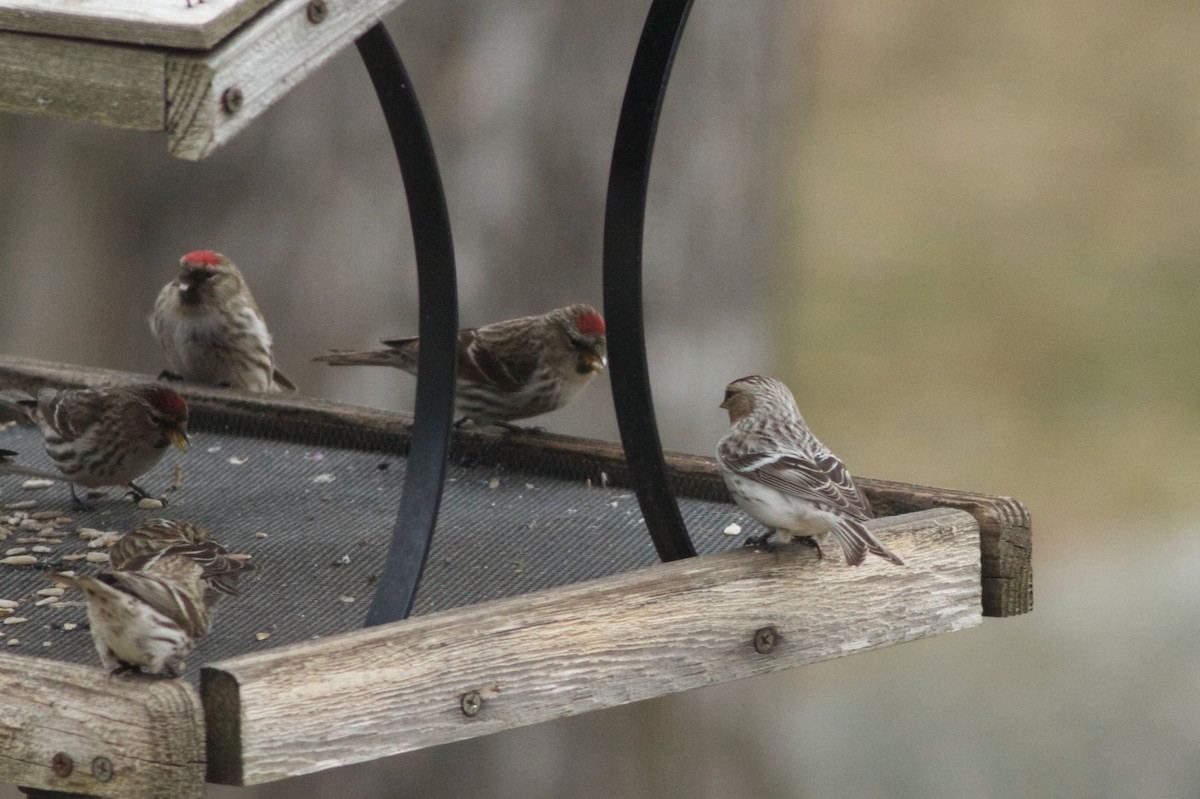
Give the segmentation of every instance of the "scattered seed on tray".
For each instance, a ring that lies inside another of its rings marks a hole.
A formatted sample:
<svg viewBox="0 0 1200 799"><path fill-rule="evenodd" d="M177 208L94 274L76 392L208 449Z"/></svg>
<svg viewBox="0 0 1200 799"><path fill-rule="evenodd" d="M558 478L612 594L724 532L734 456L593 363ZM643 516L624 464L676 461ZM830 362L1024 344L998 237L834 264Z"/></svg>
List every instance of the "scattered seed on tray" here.
<svg viewBox="0 0 1200 799"><path fill-rule="evenodd" d="M164 502L160 499L149 497L143 497L137 501L138 507L142 509L160 509L164 507Z"/></svg>
<svg viewBox="0 0 1200 799"><path fill-rule="evenodd" d="M271 636L271 632L259 632L255 634L256 641L263 641L267 639Z"/></svg>
<svg viewBox="0 0 1200 799"><path fill-rule="evenodd" d="M88 562L97 563L108 563L110 559L108 552L88 552L85 557Z"/></svg>
<svg viewBox="0 0 1200 799"><path fill-rule="evenodd" d="M62 624L62 629L65 631L71 631L77 629L79 625L73 622L67 622Z"/></svg>
<svg viewBox="0 0 1200 799"><path fill-rule="evenodd" d="M736 536L742 532L741 526L736 523L732 523L723 529L723 534L729 536Z"/></svg>
<svg viewBox="0 0 1200 799"><path fill-rule="evenodd" d="M64 589L56 586L55 587L51 587L40 589L35 593L40 596L59 597L64 593Z"/></svg>
<svg viewBox="0 0 1200 799"><path fill-rule="evenodd" d="M55 481L42 478L32 478L23 482L22 485L23 490L29 491L46 489L53 485Z"/></svg>
<svg viewBox="0 0 1200 799"><path fill-rule="evenodd" d="M3 620L0 624L8 625L12 625L24 623L27 621L27 617L15 616L9 616Z"/></svg>
<svg viewBox="0 0 1200 799"><path fill-rule="evenodd" d="M9 609L16 608L19 604L16 600L0 599L0 609Z"/></svg>
<svg viewBox="0 0 1200 799"><path fill-rule="evenodd" d="M35 500L26 500L4 504L4 509L15 510L24 510L36 507L37 503Z"/></svg>
<svg viewBox="0 0 1200 799"><path fill-rule="evenodd" d="M16 555L3 558L0 558L0 564L13 566L24 565L32 565L37 563L37 557L32 555Z"/></svg>
<svg viewBox="0 0 1200 799"><path fill-rule="evenodd" d="M44 598L35 602L35 606L40 607L50 605L59 602L60 597L52 597L54 596Z"/></svg>
<svg viewBox="0 0 1200 799"><path fill-rule="evenodd" d="M241 465L245 464L248 460L248 458L240 456L230 456L227 460L227 462L233 465Z"/></svg>

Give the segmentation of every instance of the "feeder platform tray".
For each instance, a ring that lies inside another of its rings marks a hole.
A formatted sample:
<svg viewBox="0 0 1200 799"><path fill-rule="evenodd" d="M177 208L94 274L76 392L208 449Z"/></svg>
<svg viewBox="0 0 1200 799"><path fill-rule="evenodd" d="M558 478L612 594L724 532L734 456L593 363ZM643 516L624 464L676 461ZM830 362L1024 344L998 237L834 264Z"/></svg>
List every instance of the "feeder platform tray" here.
<svg viewBox="0 0 1200 799"><path fill-rule="evenodd" d="M101 796L201 796L204 781L256 784L970 627L985 615L1012 615L1030 610L1029 519L1022 505L1010 499L863 479L863 487L883 517L869 525L908 564L901 568L874 557L855 569L800 544L770 553L741 547L744 535L760 528L731 504L710 458L670 455L673 482L699 557L658 564L615 444L541 434L464 431L457 434L442 512L413 618L368 629L360 629L386 549L405 462L407 416L294 397L258 396L181 384L192 411L193 447L169 456L144 479L144 487L170 501L163 510L141 510L113 489L87 513L72 510L65 484L26 492L19 477L0 477L0 519L7 504L36 500L36 510L62 509L61 539L31 567L0 567L0 597L19 601L0 641L0 782ZM68 592L59 604L35 605L48 568L100 568L86 560L64 564L62 555L93 550L74 531L81 527L123 531L154 515L198 522L233 551L249 553L259 568L241 581L242 596L221 602L212 632L191 652L183 678L109 677L97 663L80 598ZM1 358L0 385L34 390L43 385L80 386L148 379L141 376ZM17 450L28 465L50 466L31 427L0 430L0 448ZM182 467L182 487L171 493L175 465Z"/></svg>

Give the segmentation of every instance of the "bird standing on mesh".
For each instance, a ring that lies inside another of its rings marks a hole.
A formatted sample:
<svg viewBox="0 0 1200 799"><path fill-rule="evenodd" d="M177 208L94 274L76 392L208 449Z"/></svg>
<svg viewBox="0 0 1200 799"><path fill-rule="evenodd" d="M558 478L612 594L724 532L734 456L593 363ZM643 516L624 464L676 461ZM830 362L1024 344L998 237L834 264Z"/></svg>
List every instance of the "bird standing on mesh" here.
<svg viewBox="0 0 1200 799"><path fill-rule="evenodd" d="M208 250L186 253L180 260L180 274L160 291L149 319L151 329L162 345L169 367L167 374L199 383L228 386L262 392L296 391L294 384L275 367L271 337L262 314L237 266L227 256Z"/></svg>
<svg viewBox="0 0 1200 799"><path fill-rule="evenodd" d="M0 400L11 406L20 408L39 426L47 453L70 484L71 495L77 507L88 507L75 493L75 484L90 488L113 485L129 487L136 499L149 496L134 480L157 464L171 444L185 451L188 445L187 427L188 409L182 396L157 382L97 389L41 389L36 399L20 392L7 391L0 395ZM8 469L0 461L0 472L28 473L17 468Z"/></svg>
<svg viewBox="0 0 1200 799"><path fill-rule="evenodd" d="M795 537L811 537L819 548L835 540L841 547L848 565L860 565L868 552L903 566L903 561L881 544L862 523L874 517L874 512L842 462L813 435L801 415L791 391L780 381L756 375L737 379L727 386L721 407L728 411L732 428L717 444L716 459L731 496L742 510L769 528L767 534L746 543L764 545L773 534L780 543L788 543Z"/></svg>
<svg viewBox="0 0 1200 799"><path fill-rule="evenodd" d="M246 555L232 554L222 545L212 540L205 529L193 523L176 519L157 518L142 522L115 542L108 552L112 568L121 570L135 568L138 562L169 549L176 554L189 556L202 566L206 604L212 607L221 595L238 596L237 583L239 576L256 569Z"/></svg>
<svg viewBox="0 0 1200 799"><path fill-rule="evenodd" d="M546 413L565 406L607 363L604 319L588 304L575 304L540 315L524 317L459 331L458 346L456 407L461 416L459 423L469 419L477 425L504 424ZM382 341L387 349L371 351L333 351L313 359L333 365L387 365L416 375L419 340L414 337Z"/></svg>

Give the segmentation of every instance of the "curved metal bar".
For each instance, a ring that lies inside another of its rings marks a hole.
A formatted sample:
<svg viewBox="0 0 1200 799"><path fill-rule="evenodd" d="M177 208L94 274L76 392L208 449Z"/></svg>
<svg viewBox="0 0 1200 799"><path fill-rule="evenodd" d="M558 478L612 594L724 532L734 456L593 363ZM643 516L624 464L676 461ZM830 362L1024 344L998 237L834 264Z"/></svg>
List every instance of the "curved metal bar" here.
<svg viewBox="0 0 1200 799"><path fill-rule="evenodd" d="M405 187L413 235L418 278L420 346L413 432L403 491L389 552L365 623L369 626L405 619L411 611L434 532L443 489L452 428L457 356L457 293L452 239L447 207L430 137L413 88L394 44L383 23L378 23L357 40L358 51L369 73L392 136Z"/></svg>
<svg viewBox="0 0 1200 799"><path fill-rule="evenodd" d="M648 14L630 73L614 144L605 215L603 257L604 309L608 330L608 346L614 402L621 436L641 509L659 556L665 561L695 556L695 550L667 482L665 465L653 407L646 356L641 275L643 234L650 165L657 124L672 63L692 4L691 0L654 0Z"/></svg>

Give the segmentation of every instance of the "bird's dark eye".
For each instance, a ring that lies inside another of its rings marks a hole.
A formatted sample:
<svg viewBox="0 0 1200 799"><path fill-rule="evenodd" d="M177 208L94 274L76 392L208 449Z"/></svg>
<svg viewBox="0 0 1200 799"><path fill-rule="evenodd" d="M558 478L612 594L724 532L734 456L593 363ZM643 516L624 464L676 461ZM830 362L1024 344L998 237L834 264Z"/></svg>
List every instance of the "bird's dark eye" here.
<svg viewBox="0 0 1200 799"><path fill-rule="evenodd" d="M728 388L724 393L724 399L727 401L731 399L735 394L736 392Z"/></svg>
<svg viewBox="0 0 1200 799"><path fill-rule="evenodd" d="M580 352L585 351L589 348L586 342L580 339L572 338L571 341L571 345L575 350Z"/></svg>

